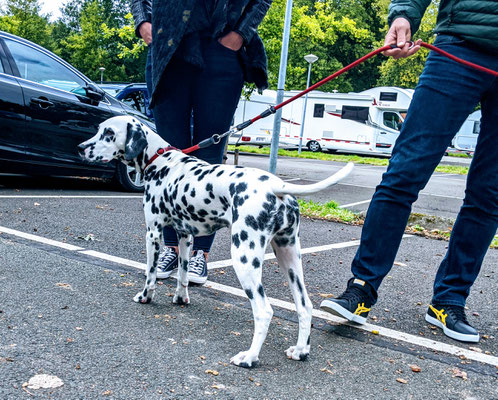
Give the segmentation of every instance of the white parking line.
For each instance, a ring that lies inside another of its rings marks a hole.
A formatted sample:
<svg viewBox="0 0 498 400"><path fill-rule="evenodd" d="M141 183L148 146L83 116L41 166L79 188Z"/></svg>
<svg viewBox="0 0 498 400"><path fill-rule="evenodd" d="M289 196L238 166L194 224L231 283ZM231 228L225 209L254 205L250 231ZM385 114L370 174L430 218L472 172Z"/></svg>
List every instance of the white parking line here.
<svg viewBox="0 0 498 400"><path fill-rule="evenodd" d="M371 201L371 199L367 200L366 200L353 203L342 205L338 207L340 208L346 208L362 204L370 203Z"/></svg>
<svg viewBox="0 0 498 400"><path fill-rule="evenodd" d="M456 346L432 340L371 324L360 325L352 324L345 320L334 316L320 310L313 309L313 317L337 324L347 325L359 330L426 348L434 351L443 352L455 356L464 356L468 359L498 367L498 357L493 356L481 353ZM95 257L142 270L145 270L145 264L95 251L48 239L0 226L0 233L5 233L53 246ZM246 294L242 289L236 288L207 280L205 287L240 297L247 298ZM309 248L301 250L303 254L327 250L335 248L342 248L360 244L358 240ZM291 311L295 311L295 304L274 298L269 298L270 303L275 306ZM212 269L231 265L231 260L218 261L210 264ZM275 257L272 253L265 254L265 259L271 259ZM404 237L410 237L413 235L404 235Z"/></svg>
<svg viewBox="0 0 498 400"><path fill-rule="evenodd" d="M0 198L30 198L45 199L43 198L52 199L79 199L83 198L94 199L142 199L143 197L141 194L140 196L134 195L101 195L97 196L93 195L0 195Z"/></svg>

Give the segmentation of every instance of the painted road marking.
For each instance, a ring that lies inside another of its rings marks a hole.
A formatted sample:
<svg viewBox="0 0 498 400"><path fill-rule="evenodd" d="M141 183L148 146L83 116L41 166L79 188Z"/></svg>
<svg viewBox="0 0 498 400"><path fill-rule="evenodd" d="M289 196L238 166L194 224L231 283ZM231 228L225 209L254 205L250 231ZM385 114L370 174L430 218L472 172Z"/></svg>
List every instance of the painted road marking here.
<svg viewBox="0 0 498 400"><path fill-rule="evenodd" d="M348 321L317 309L313 309L313 317L321 319L336 324L347 325L359 330L372 333L375 331L376 335L385 337L426 348L434 351L443 352L455 356L465 356L467 359L491 365L498 367L498 357L480 353L453 345L432 340L413 335L372 324L358 325L349 323ZM116 263L133 267L141 270L145 270L145 264L95 251L87 250L74 246L3 227L0 227L0 232L2 232L54 246L77 252L90 256L112 261ZM247 298L246 294L242 289L236 288L211 281L207 281L204 287L219 291L240 297ZM295 312L295 304L274 298L269 298L270 303L274 306ZM319 251L318 248L340 248L339 246L346 247L359 241L346 242L306 249L302 251L311 252ZM409 237L413 235L404 235L404 237ZM266 254L265 257L273 254Z"/></svg>
<svg viewBox="0 0 498 400"><path fill-rule="evenodd" d="M342 205L338 207L340 208L346 208L362 204L370 203L371 201L371 199L367 200L366 200L353 203Z"/></svg>
<svg viewBox="0 0 498 400"><path fill-rule="evenodd" d="M83 198L94 199L142 199L143 195L138 196L126 195L121 196L117 195L97 195L99 196L93 195L0 195L0 198L33 198L40 199L38 198L57 199L79 199Z"/></svg>

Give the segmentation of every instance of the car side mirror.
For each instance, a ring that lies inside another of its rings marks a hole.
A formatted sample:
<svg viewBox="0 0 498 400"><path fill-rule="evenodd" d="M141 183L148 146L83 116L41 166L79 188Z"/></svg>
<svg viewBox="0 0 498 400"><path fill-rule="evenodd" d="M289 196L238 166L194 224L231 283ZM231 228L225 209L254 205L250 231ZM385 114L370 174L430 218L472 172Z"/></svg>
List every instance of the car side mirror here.
<svg viewBox="0 0 498 400"><path fill-rule="evenodd" d="M91 83L87 83L85 87L86 97L87 97L93 101L99 102L103 100L105 97L105 92L97 86L96 85Z"/></svg>

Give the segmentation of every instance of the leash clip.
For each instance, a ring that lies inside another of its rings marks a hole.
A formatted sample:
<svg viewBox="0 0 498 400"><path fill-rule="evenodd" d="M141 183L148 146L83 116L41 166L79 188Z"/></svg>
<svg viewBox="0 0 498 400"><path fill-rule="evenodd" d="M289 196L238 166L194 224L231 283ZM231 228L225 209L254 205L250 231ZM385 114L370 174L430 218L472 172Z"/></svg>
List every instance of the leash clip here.
<svg viewBox="0 0 498 400"><path fill-rule="evenodd" d="M212 143L215 144L219 144L221 140L221 136L218 134L214 134L212 137Z"/></svg>

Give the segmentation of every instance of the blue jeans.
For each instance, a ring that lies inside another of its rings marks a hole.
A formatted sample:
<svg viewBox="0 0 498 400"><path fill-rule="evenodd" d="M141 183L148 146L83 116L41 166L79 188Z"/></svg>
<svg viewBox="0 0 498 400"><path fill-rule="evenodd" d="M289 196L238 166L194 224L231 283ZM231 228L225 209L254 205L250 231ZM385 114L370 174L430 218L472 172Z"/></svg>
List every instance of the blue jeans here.
<svg viewBox="0 0 498 400"><path fill-rule="evenodd" d="M498 228L498 78L452 61L431 51L415 92L399 137L395 145L388 168L372 199L362 232L361 244L352 263L352 272L354 276L367 281L376 291L392 267L413 203L417 199L419 191L424 188L455 134L469 114L481 101L482 111L481 128L474 157L468 175L465 197L452 231L447 253L438 270L434 284L433 303L464 306L471 287L478 275L484 256ZM436 46L456 56L498 71L498 56L481 52L457 37L441 34L435 41Z"/></svg>
<svg viewBox="0 0 498 400"><path fill-rule="evenodd" d="M221 45L216 39L205 39L202 43L202 55L204 62L204 67L200 69L186 62L182 59L174 56L164 72L157 89L157 95L153 112L158 133L165 140L170 144L180 149L185 149L215 134L223 133L229 129L240 97L244 81L242 67L236 52ZM213 164L222 162L224 148L227 137L221 143L195 151L192 155ZM215 235L199 237L194 239L193 249L209 252ZM176 232L170 228L164 228L164 241L167 246L177 246L178 242Z"/></svg>

